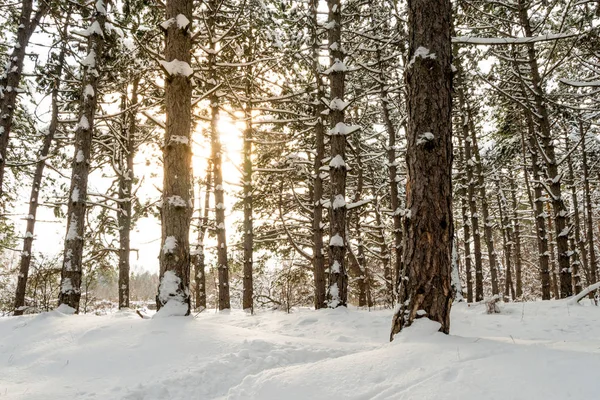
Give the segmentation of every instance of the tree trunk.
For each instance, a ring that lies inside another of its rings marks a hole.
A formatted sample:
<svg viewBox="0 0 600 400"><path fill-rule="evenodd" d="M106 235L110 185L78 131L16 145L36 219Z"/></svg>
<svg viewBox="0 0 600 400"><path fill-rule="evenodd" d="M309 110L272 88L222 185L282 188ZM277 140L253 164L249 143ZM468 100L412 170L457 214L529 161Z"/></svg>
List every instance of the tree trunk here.
<svg viewBox="0 0 600 400"><path fill-rule="evenodd" d="M516 186L513 173L511 169L509 169L509 177L511 197L512 213L512 218L514 222L514 226L515 262L516 299L520 299L523 295L522 284L522 263L521 240L521 229L520 218L518 214L519 206L516 195Z"/></svg>
<svg viewBox="0 0 600 400"><path fill-rule="evenodd" d="M119 255L119 280L118 284L119 300L119 309L129 307L130 295L130 233L132 226L132 191L134 175L134 170L135 144L137 125L136 118L136 108L138 101L138 89L140 78L135 76L132 83L131 99L128 105L127 97L127 93L124 94L123 106L122 110L128 110L124 115L123 132L122 136L124 140L121 161L123 164L119 176L119 201L117 206L119 210L118 217L120 242Z"/></svg>
<svg viewBox="0 0 600 400"><path fill-rule="evenodd" d="M561 177L559 173L551 131L547 108L545 102L534 43L527 44L528 62L531 74L531 87L535 102L537 121L540 127L542 155L546 165L546 172L549 183L549 192L553 209L560 281L560 297L565 298L572 295L572 280L569 256L568 231L567 222L568 211L562 198L561 187ZM533 36L524 0L519 0L519 15L521 24L527 37Z"/></svg>
<svg viewBox="0 0 600 400"><path fill-rule="evenodd" d="M317 16L319 0L311 0L310 4L311 20L310 30L312 43L312 72L314 76L316 88L316 95L314 99L315 105L313 109L315 121L315 150L313 188L313 214L312 227L313 257L312 261L315 290L315 309L326 308L325 256L324 258L323 233L323 179L326 174L322 169L325 155L325 146L324 142L325 126L323 119L323 113L325 107L320 100L325 97L324 84L321 75L322 73L319 62L320 42L318 32L319 30Z"/></svg>
<svg viewBox="0 0 600 400"><path fill-rule="evenodd" d="M534 196L531 206L533 210L536 223L536 235L538 247L538 263L539 261L542 300L550 300L550 280L549 261L548 238L545 215L542 182L541 184L542 175L538 153L535 141L536 141L534 125L532 117L529 111L525 109L524 113L527 124L528 138L528 146L531 159L531 163L534 183Z"/></svg>
<svg viewBox="0 0 600 400"><path fill-rule="evenodd" d="M329 34L329 42L331 66L329 70L330 84L330 126L331 161L329 166L331 191L330 202L330 237L329 250L330 254L329 285L327 296L328 304L330 308L347 305L347 287L348 279L345 264L346 242L346 217L347 209L345 200L347 167L346 162L346 135L350 134L354 129L344 123L344 110L347 105L344 101L346 67L344 63L345 54L341 39L342 18L342 5L340 0L328 0L329 18L330 23Z"/></svg>
<svg viewBox="0 0 600 400"><path fill-rule="evenodd" d="M211 175L210 162L207 168L206 186L203 211L199 206L199 212L203 215L199 215L197 243L194 256L191 258L195 266L195 281L196 297L195 301L196 309L202 311L200 310L206 309L206 288L205 263L204 242L208 225L209 208L210 200Z"/></svg>
<svg viewBox="0 0 600 400"><path fill-rule="evenodd" d="M573 274L572 275L575 293L576 294L583 290L581 282L581 263L580 259L583 259L583 267L584 271L587 270L587 254L581 238L580 227L579 203L576 191L575 177L572 159L570 152L570 144L568 136L568 132L565 128L565 150L568 154L567 158L568 172L568 185L571 190L571 198L573 210L573 219L574 223L572 227L574 231L569 240L572 253L573 260L571 263L573 270Z"/></svg>
<svg viewBox="0 0 600 400"><path fill-rule="evenodd" d="M552 226L552 220L550 216L550 205L546 202L546 213L547 217L549 242L550 266L551 280L552 286L552 290L555 299L560 299L560 294L558 286L558 282L556 272L555 246L555 242L552 233L553 224Z"/></svg>
<svg viewBox="0 0 600 400"><path fill-rule="evenodd" d="M469 134L468 113L465 109L460 111L465 115L461 116L463 128L463 133L465 140L465 154L468 186L467 189L469 209L471 220L471 227L473 231L473 240L475 264L475 301L478 302L484 300L483 279L483 269L481 245L481 236L479 228L479 219L475 194L475 181L473 167L472 155L471 138Z"/></svg>
<svg viewBox="0 0 600 400"><path fill-rule="evenodd" d="M589 256L588 286L595 284L597 281L597 268L598 268L595 247L593 223L593 208L592 204L590 184L589 167L586 148L587 144L584 138L581 145L584 191L585 210L586 212L585 222L586 228L586 238ZM581 136L585 135L582 121L579 121L579 130ZM594 293L590 293L591 299L594 295Z"/></svg>
<svg viewBox="0 0 600 400"><path fill-rule="evenodd" d="M211 39L209 45L210 50L207 56L209 78L207 88L210 93L209 97L211 113L210 129L211 137L211 161L213 169L215 208L215 217L217 241L218 297L218 310L230 309L229 272L229 267L227 249L227 241L225 219L225 211L222 169L222 146L220 140L218 128L220 100L216 88L219 81L217 70L217 43ZM210 38L217 38L217 22L216 20L219 4L218 0L209 0L208 5L207 29L210 33Z"/></svg>
<svg viewBox="0 0 600 400"><path fill-rule="evenodd" d="M484 239L486 243L490 268L490 272L492 289L492 295L499 295L497 256L495 250L493 238L493 223L489 213L489 209L482 162L478 147L476 131L470 108L468 111L468 120L470 128L471 140L471 145L473 149L474 161L481 206L481 211L484 224Z"/></svg>
<svg viewBox="0 0 600 400"><path fill-rule="evenodd" d="M72 172L67 215L67 231L64 244L64 256L59 297L59 304L66 304L78 312L81 294L82 260L84 242L88 175L89 173L94 121L97 102L98 84L100 79L99 66L102 62L104 50L104 31L106 20L106 13L105 4L100 0L94 6L92 24L98 23L100 31L94 30L88 37L88 54L82 63L84 71L81 86L79 120L75 134L75 147L72 162Z"/></svg>
<svg viewBox="0 0 600 400"><path fill-rule="evenodd" d="M408 214L405 220L404 270L400 280L398 308L393 318L391 337L413 323L416 318L426 317L441 324L440 331L450 333L450 313L453 297L451 281L453 234L451 173L452 161L452 92L451 5L449 0L408 0L409 39L409 55L410 61L405 70L408 112L407 183L407 204Z"/></svg>
<svg viewBox="0 0 600 400"><path fill-rule="evenodd" d="M57 60L54 73L55 77L53 84L51 95L51 107L52 107L50 124L44 135L42 146L40 150L31 188L29 207L27 218L26 234L23 243L23 249L21 253L20 265L15 298L14 315L22 315L24 311L26 290L32 254L32 248L34 237L34 231L36 222L39 194L46 164L46 160L50 152L51 147L58 126L59 118L59 92L62 75L66 49L66 42L63 42ZM66 36L69 24L65 23L61 33ZM69 10L66 22L71 15Z"/></svg>
<svg viewBox="0 0 600 400"><path fill-rule="evenodd" d="M162 223L162 247L160 255L160 282L157 299L157 307L159 311L163 307L170 303L168 315L190 315L190 297L189 293L190 269L189 229L193 210L193 191L191 171L191 107L192 87L190 70L191 54L191 42L192 0L167 0L166 9L166 21L171 21L166 29L165 61L162 66L172 66L176 68L167 68L165 83L166 127L163 151L164 167L163 202L161 211Z"/></svg>
<svg viewBox="0 0 600 400"><path fill-rule="evenodd" d="M243 150L243 207L244 213L243 230L243 302L242 306L244 310L249 310L253 313L253 205L252 160L252 155L253 125L252 116L253 104L252 106L253 86L254 82L252 60L254 52L253 49L253 42L252 23L250 23L249 42L245 49L245 57L248 64L245 77L246 83L245 91L246 99L246 103L244 106L244 117L246 125L243 134L244 143Z"/></svg>
<svg viewBox="0 0 600 400"><path fill-rule="evenodd" d="M467 302L472 303L473 301L473 282L471 261L470 232L470 225L468 213L468 205L466 196L468 184L465 171L462 174L460 193L461 209L463 231L464 247L465 271L466 276ZM465 165L466 167L464 152L464 142L460 139L459 160L459 165L466 170Z"/></svg>
<svg viewBox="0 0 600 400"><path fill-rule="evenodd" d="M497 193L498 207L501 225L501 229L503 238L505 266L504 298L505 303L509 298L509 294L512 301L515 301L515 292L512 277L512 257L513 235L512 228L507 210L508 206L506 198L503 190L501 177L498 178L496 182L498 191Z"/></svg>
<svg viewBox="0 0 600 400"><path fill-rule="evenodd" d="M14 46L6 64L6 69L0 78L0 192L0 196L2 195L7 152L9 141L9 137L12 126L13 118L16 106L17 95L23 91L20 87L22 73L26 49L33 33L39 24L41 18L45 15L49 8L49 2L38 2L38 9L32 17L33 11L33 0L23 0L15 42Z"/></svg>

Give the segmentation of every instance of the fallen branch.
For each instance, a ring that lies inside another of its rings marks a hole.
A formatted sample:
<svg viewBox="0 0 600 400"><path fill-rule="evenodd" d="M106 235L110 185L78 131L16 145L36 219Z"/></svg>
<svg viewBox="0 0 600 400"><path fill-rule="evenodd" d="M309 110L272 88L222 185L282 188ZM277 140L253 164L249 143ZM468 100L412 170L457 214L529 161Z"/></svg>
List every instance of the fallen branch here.
<svg viewBox="0 0 600 400"><path fill-rule="evenodd" d="M582 299L588 295L589 293L594 291L600 289L600 282L598 282L594 284L589 286L585 289L576 295L568 299L568 304L572 305L576 304Z"/></svg>

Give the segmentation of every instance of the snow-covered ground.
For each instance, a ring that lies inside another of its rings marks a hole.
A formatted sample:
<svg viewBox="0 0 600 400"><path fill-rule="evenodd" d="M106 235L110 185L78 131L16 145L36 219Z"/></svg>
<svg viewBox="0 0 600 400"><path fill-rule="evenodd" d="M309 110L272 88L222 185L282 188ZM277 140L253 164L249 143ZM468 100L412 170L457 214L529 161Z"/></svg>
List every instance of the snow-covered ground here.
<svg viewBox="0 0 600 400"><path fill-rule="evenodd" d="M129 400L174 399L284 399L459 399L463 400L520 399L594 399L600 391L600 307L568 305L565 300L501 305L502 314L486 315L484 305L468 306L463 303L453 306L451 336L436 333L437 325L421 320L389 343L391 311L323 310L300 310L290 315L279 312L262 312L252 317L240 311L216 314L208 311L196 317L178 317L146 320L129 311L106 316L65 315L56 311L33 316L0 318L0 399L125 399Z"/></svg>

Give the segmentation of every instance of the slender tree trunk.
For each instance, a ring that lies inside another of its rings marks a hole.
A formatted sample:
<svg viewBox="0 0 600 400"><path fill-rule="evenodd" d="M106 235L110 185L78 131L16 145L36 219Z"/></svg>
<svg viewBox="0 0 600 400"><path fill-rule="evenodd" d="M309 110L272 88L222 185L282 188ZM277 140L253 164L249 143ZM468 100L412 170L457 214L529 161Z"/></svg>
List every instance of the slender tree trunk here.
<svg viewBox="0 0 600 400"><path fill-rule="evenodd" d="M50 2L38 2L38 10L33 14L33 0L22 0L21 12L14 46L6 64L6 69L0 78L0 196L2 195L7 152L16 104L16 100L19 93L23 92L20 86L26 49L33 33L39 24L40 20L48 11Z"/></svg>
<svg viewBox="0 0 600 400"><path fill-rule="evenodd" d="M587 154L587 144L585 138L581 144L584 192L584 196L586 216L585 220L587 248L589 256L588 286L597 282L597 276L598 266L596 256L593 223L593 209L591 195L589 169ZM579 131L581 136L584 137L585 133L581 119L579 122ZM593 298L594 293L590 293L590 297Z"/></svg>
<svg viewBox="0 0 600 400"><path fill-rule="evenodd" d="M511 169L508 170L511 196L512 214L512 218L514 222L514 226L515 262L516 299L520 299L523 295L522 268L521 233L521 219L518 214L519 206L516 195L516 187L514 175Z"/></svg>
<svg viewBox="0 0 600 400"><path fill-rule="evenodd" d="M467 191L468 184L466 175L466 171L461 174L461 186L460 191L461 211L463 231L464 249L465 268L467 292L467 302L472 303L473 301L473 282L471 261L470 232L470 223L468 214ZM459 163L463 168L466 166L464 152L464 144L462 140L460 140L459 159Z"/></svg>
<svg viewBox="0 0 600 400"><path fill-rule="evenodd" d="M524 112L527 124L528 136L528 144L531 161L534 185L534 196L531 206L534 212L534 216L536 223L536 235L538 247L538 259L540 271L540 276L542 296L542 300L550 300L550 280L549 261L548 236L546 228L546 220L545 215L542 182L541 184L542 175L538 153L535 142L536 140L533 120L529 112L526 109Z"/></svg>
<svg viewBox="0 0 600 400"><path fill-rule="evenodd" d="M81 294L82 262L85 228L87 186L90 164L94 120L97 102L98 84L100 79L99 66L102 62L104 50L104 37L106 18L106 7L103 1L99 0L93 7L93 18L91 24L98 24L100 31L94 30L88 37L88 54L82 63L84 71L81 86L79 120L75 134L75 147L72 162L72 172L67 215L67 230L64 246L64 255L59 296L59 304L66 304L78 312Z"/></svg>
<svg viewBox="0 0 600 400"><path fill-rule="evenodd" d="M496 182L498 191L497 196L501 225L501 229L503 236L503 240L505 260L505 271L504 294L504 301L508 301L509 295L513 302L516 296L512 277L512 259L513 255L512 251L513 247L513 235L512 228L507 210L508 204L503 190L501 177L500 176Z"/></svg>
<svg viewBox="0 0 600 400"><path fill-rule="evenodd" d="M475 193L475 181L473 167L471 140L469 133L468 114L466 110L462 109L461 112L462 128L465 141L465 149L466 169L468 185L467 189L469 209L471 220L471 227L473 231L473 240L475 264L475 301L481 301L484 299L483 280L483 269L481 245L481 236L479 228L479 218Z"/></svg>
<svg viewBox="0 0 600 400"><path fill-rule="evenodd" d="M223 179L222 172L222 147L219 135L218 126L220 101L217 90L213 90L217 85L219 81L217 70L217 44L214 40L210 40L209 46L210 50L207 56L208 64L208 73L209 79L207 87L211 93L209 97L211 112L210 130L211 134L211 161L213 169L215 208L215 218L217 238L217 259L218 281L218 306L219 310L230 309L229 268L227 249ZM207 28L210 34L210 38L217 38L216 25L216 20L219 4L218 0L209 0L208 7Z"/></svg>
<svg viewBox="0 0 600 400"><path fill-rule="evenodd" d="M161 213L162 221L162 248L160 254L160 282L157 299L158 311L169 303L168 315L189 315L191 306L189 293L190 267L189 233L193 207L193 192L191 168L191 108L192 86L190 69L191 55L191 42L192 0L167 0L166 7L166 21L171 21L166 30L165 61L163 65L167 71L165 83L166 127L163 151L164 167L163 202Z"/></svg>
<svg viewBox="0 0 600 400"><path fill-rule="evenodd" d="M210 198L210 190L212 178L211 174L210 162L207 168L206 187L204 201L204 209L199 208L199 217L197 243L194 256L193 255L192 261L195 266L196 309L202 311L200 310L206 309L206 288L205 263L204 242L208 225Z"/></svg>
<svg viewBox="0 0 600 400"><path fill-rule="evenodd" d="M46 164L46 160L49 154L59 122L59 92L62 75L66 49L66 42L63 42L57 60L54 73L55 77L53 83L51 95L52 107L50 123L47 131L43 132L44 136L34 174L30 196L29 209L27 217L26 233L23 243L23 249L21 253L20 265L15 300L14 315L22 315L24 311L26 290L32 254L32 249L38 206L39 194ZM65 24L62 30L63 35L67 34L68 23ZM66 20L68 21L71 12L69 12Z"/></svg>
<svg viewBox="0 0 600 400"><path fill-rule="evenodd" d="M404 269L399 281L399 306L393 317L391 337L413 323L416 318L426 317L441 324L440 331L448 334L450 327L450 313L453 297L451 281L453 234L451 173L452 159L452 90L451 5L449 0L408 0L409 54L410 61L405 70L408 112L407 183L407 204L408 214L405 223Z"/></svg>
<svg viewBox="0 0 600 400"><path fill-rule="evenodd" d="M243 251L244 255L243 264L243 309L253 311L253 210L252 155L253 125L252 114L253 106L252 102L254 78L253 73L252 58L254 53L253 48L253 43L252 22L251 22L247 48L245 48L247 66L246 69L246 86L245 90L246 98L246 103L244 107L244 116L246 127L243 133L244 138L243 157L243 191L244 195L243 202L244 217L243 228Z"/></svg>
<svg viewBox="0 0 600 400"><path fill-rule="evenodd" d="M385 295L384 299L386 307L393 308L394 304L394 283L390 261L389 250L386 242L383 222L378 202L376 202L375 207L376 207L375 212L377 228L377 234L376 239L379 244L383 267L385 284Z"/></svg>
<svg viewBox="0 0 600 400"><path fill-rule="evenodd" d="M535 102L537 121L539 125L541 134L541 147L543 147L543 158L545 162L548 181L549 192L553 209L560 281L560 297L565 298L572 295L572 280L569 256L568 231L567 219L568 213L562 197L561 186L561 176L559 172L551 131L547 107L546 107L535 47L533 43L526 44L531 75L531 86ZM525 0L519 0L518 4L520 21L527 37L533 36L527 11Z"/></svg>
<svg viewBox="0 0 600 400"><path fill-rule="evenodd" d="M325 263L323 240L323 179L326 174L322 169L325 155L325 146L324 142L325 130L325 126L322 115L325 107L320 100L325 97L323 81L321 77L322 73L319 62L319 55L321 42L318 33L318 25L317 16L319 0L311 0L310 4L311 20L310 30L312 43L312 72L314 76L316 88L316 96L314 100L315 105L313 109L315 121L314 131L315 131L315 154L313 174L314 174L313 185L313 218L312 222L313 246L313 258L312 262L315 291L315 309L326 308L326 296Z"/></svg>
<svg viewBox="0 0 600 400"><path fill-rule="evenodd" d="M128 105L127 98L127 94L124 95L123 110L130 109L125 115L123 138L125 139L124 148L122 152L124 165L119 174L119 201L118 205L119 212L118 216L120 241L119 258L119 281L118 285L119 297L119 308L128 308L130 299L130 234L132 226L132 192L134 173L135 142L137 129L136 112L136 108L138 101L138 89L140 78L136 76L132 83L131 100Z"/></svg>
<svg viewBox="0 0 600 400"><path fill-rule="evenodd" d="M330 23L329 32L329 44L331 65L329 70L330 84L330 122L332 129L330 130L331 160L329 167L331 192L330 201L330 238L329 249L330 253L329 284L327 296L328 304L330 308L347 305L347 287L348 279L345 264L346 242L346 219L347 209L345 200L347 167L346 162L346 135L351 134L354 129L344 123L344 110L347 105L344 101L345 85L345 74L346 70L344 48L341 40L342 24L342 5L340 0L328 0L329 18Z"/></svg>
<svg viewBox="0 0 600 400"><path fill-rule="evenodd" d="M581 240L580 227L579 203L576 191L575 178L572 158L570 154L570 146L567 129L565 132L565 150L568 154L567 158L568 172L568 185L571 191L571 198L573 210L573 227L574 232L569 239L572 252L573 261L571 263L573 270L573 274L572 275L575 293L576 294L582 291L581 276L580 272L581 268L581 258L583 261L583 265L584 271L587 270L587 254Z"/></svg>
<svg viewBox="0 0 600 400"><path fill-rule="evenodd" d="M497 259L497 255L495 251L493 236L493 222L489 214L489 209L482 162L478 147L476 130L470 108L468 111L468 121L470 128L471 140L471 144L473 151L477 184L480 199L481 209L484 225L484 239L486 243L490 268L490 272L492 289L492 295L499 295Z"/></svg>
<svg viewBox="0 0 600 400"><path fill-rule="evenodd" d="M470 232L472 227L473 231L474 252L475 260L475 281L476 291L475 298L477 302L483 300L483 273L481 249L481 243L477 210L477 205L475 197L475 183L473 173L473 168L471 138L469 132L469 114L465 96L465 88L463 80L463 72L462 67L459 62L457 69L456 78L456 91L459 102L460 121L461 125L462 137L459 138L461 142L461 146L459 154L460 158L460 164L464 166L464 172L461 193L461 208L463 220L463 227L465 254L465 264L467 283L467 302L473 302L473 285L471 267ZM454 54L456 57L458 49L455 46ZM470 213L471 217L469 222L468 210Z"/></svg>
<svg viewBox="0 0 600 400"><path fill-rule="evenodd" d="M550 264L550 270L551 276L552 290L555 299L560 299L560 294L558 286L558 282L556 272L555 246L555 242L552 233L553 224L550 215L551 210L550 205L546 202L546 213L547 217L549 242Z"/></svg>
<svg viewBox="0 0 600 400"><path fill-rule="evenodd" d="M355 238L357 245L356 257L351 257L350 266L353 270L354 279L357 281L359 294L359 306L363 307L367 306L367 298L368 286L366 268L366 260L364 252L364 245L363 236L361 230L361 222L360 209L358 208L348 212L348 220L350 224L354 221L355 233ZM361 148L360 141L358 136L353 136L353 144L355 152L356 174L356 189L353 200L355 202L360 201L363 193L364 179L364 167L361 156ZM349 245L349 252L353 251ZM353 261L355 265L352 265Z"/></svg>

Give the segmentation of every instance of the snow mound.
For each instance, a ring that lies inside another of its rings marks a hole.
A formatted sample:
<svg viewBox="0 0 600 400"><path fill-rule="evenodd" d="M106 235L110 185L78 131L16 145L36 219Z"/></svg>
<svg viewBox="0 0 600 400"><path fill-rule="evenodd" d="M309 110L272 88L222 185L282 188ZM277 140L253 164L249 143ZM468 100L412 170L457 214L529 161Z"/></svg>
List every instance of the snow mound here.
<svg viewBox="0 0 600 400"><path fill-rule="evenodd" d="M129 310L106 316L80 315L66 316L62 310L30 316L0 318L0 392L6 399L121 399L132 400L193 399L212 400L233 399L351 399L401 399L471 400L488 399L559 400L597 397L597 372L600 368L600 308L569 304L566 300L539 303L504 304L503 314L486 315L484 305L456 304L452 313L451 336L437 332L439 325L422 318L388 342L392 310L370 311L338 308L334 310L297 310L293 313L261 312L253 316L239 310L222 313L204 312L197 317L142 319Z"/></svg>

